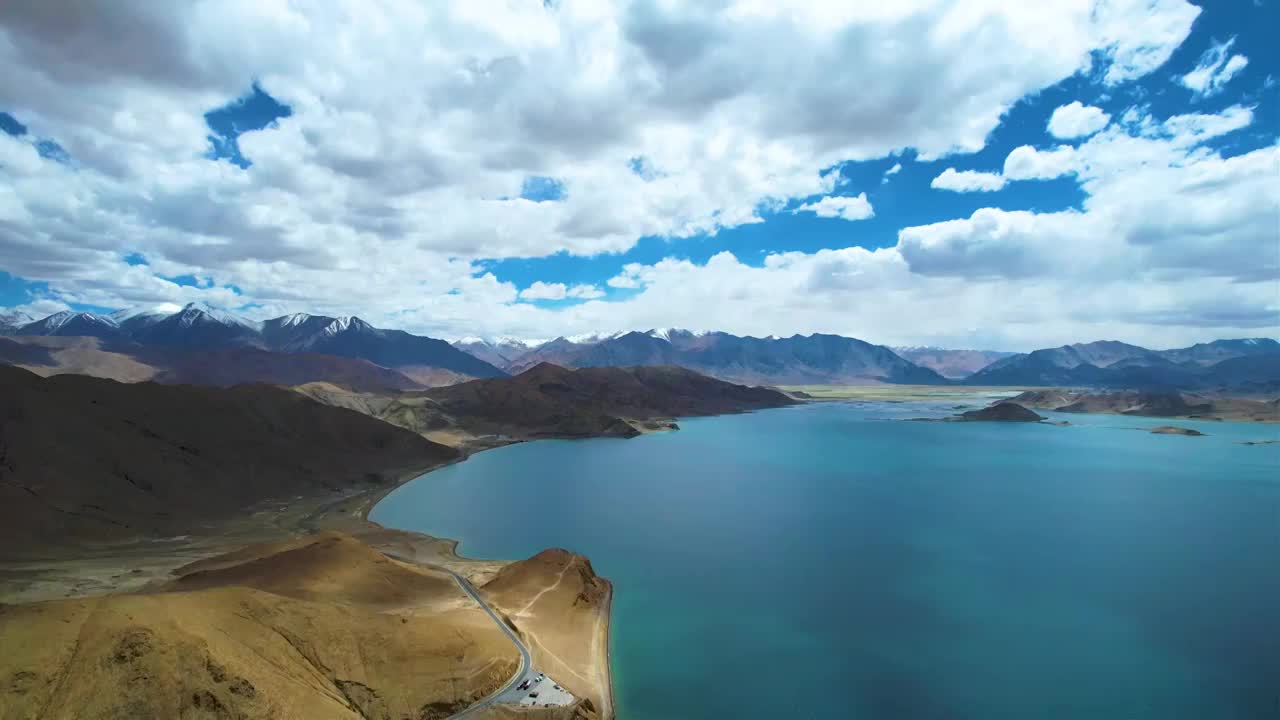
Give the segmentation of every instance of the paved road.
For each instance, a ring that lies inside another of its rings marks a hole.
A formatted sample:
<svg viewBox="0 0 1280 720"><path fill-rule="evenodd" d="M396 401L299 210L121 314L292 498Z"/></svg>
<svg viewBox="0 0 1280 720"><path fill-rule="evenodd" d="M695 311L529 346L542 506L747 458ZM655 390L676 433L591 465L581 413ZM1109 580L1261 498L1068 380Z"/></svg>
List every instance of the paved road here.
<svg viewBox="0 0 1280 720"><path fill-rule="evenodd" d="M478 604L494 621L514 644L520 655L518 670L510 680L487 697L475 703L464 710L451 716L449 720L469 717L483 709L502 703L516 704L527 695L527 691L516 688L527 679L532 686L537 679L538 674L533 667L531 656L528 648L522 640L482 598L474 587L465 577L445 567L420 561L391 552L383 552L388 556L402 561L415 563L450 575L462 590Z"/></svg>
<svg viewBox="0 0 1280 720"><path fill-rule="evenodd" d="M443 567L435 566L439 570L448 573L467 595L471 597L495 622L515 645L520 654L520 663L517 672L508 682L484 699L474 704L450 718L466 718L483 709L499 703L518 703L528 692L516 688L527 679L532 685L539 674L534 670L529 650L523 641L481 597L471 583L458 573Z"/></svg>

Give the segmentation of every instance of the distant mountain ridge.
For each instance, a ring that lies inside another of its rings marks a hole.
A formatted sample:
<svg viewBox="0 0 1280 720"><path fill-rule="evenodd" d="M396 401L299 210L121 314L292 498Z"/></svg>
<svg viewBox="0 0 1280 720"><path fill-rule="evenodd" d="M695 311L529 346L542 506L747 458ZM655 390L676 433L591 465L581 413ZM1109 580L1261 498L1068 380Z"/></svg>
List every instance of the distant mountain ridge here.
<svg viewBox="0 0 1280 720"><path fill-rule="evenodd" d="M1101 387L1118 388L1169 388L1266 392L1280 390L1280 343L1270 338L1219 340L1181 348L1159 351L1115 341L1102 341L1061 346L1008 356L966 377L963 382L972 385Z"/></svg>
<svg viewBox="0 0 1280 720"><path fill-rule="evenodd" d="M896 354L888 348L845 336L817 334L805 336L755 338L738 336L723 332L695 332L679 329L655 329L576 338L559 337L508 360L503 369L516 374L545 362L572 368L674 365L733 382L755 384L857 384L880 383L943 384L949 381L931 369L920 367Z"/></svg>
<svg viewBox="0 0 1280 720"><path fill-rule="evenodd" d="M958 380L986 367L996 361L1015 354L1011 352L986 350L952 349L930 346L918 346L914 347L891 347L895 353L914 364L930 369L949 379Z"/></svg>
<svg viewBox="0 0 1280 720"><path fill-rule="evenodd" d="M404 331L377 328L358 318L295 314L257 323L202 304L191 303L173 313L122 311L105 315L65 311L1 330L16 336L93 337L104 341L111 350L134 346L182 352L238 348L293 354L306 353L364 360L386 368L408 371L407 375L422 375L425 368L464 378L504 377L506 372L439 339L414 335Z"/></svg>
<svg viewBox="0 0 1280 720"><path fill-rule="evenodd" d="M821 384L927 384L1212 389L1264 392L1280 388L1280 343L1270 338L1223 339L1175 349L1155 350L1117 341L1078 343L1024 353L920 347L891 348L850 337L828 334L756 337L669 328L561 337L545 342L467 338L452 343L393 329L378 328L357 317L337 317L299 313L257 322L195 302L175 311L119 311L107 314L65 311L37 320L17 311L0 314L0 335L98 338L102 350L130 355L147 354L147 364L175 368L180 364L162 354L219 351L226 370L183 360L181 373L155 377L216 379L219 384L297 378L307 381L329 380L360 388L446 385L474 378L493 378L517 374L544 362L572 368L674 365L736 383L790 385ZM325 356L357 360L400 373L379 375L370 369L323 360ZM264 353L295 356L310 355L305 372L290 372L288 357L274 358ZM38 351L14 347L6 352L14 357L37 357Z"/></svg>

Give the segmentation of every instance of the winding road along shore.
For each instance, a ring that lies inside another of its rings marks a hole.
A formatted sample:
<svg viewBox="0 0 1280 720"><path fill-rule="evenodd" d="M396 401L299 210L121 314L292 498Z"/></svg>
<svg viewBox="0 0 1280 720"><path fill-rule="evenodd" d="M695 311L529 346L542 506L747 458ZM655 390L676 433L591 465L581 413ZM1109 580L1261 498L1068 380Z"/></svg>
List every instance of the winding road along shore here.
<svg viewBox="0 0 1280 720"><path fill-rule="evenodd" d="M450 720L469 717L480 711L496 704L505 703L516 704L523 697L523 692L515 689L527 679L532 683L537 675L533 667L531 654L526 644L482 597L473 585L462 575L448 568L430 563L424 563L414 558L390 551L383 551L384 555L400 561L418 564L450 575L460 589L484 610L516 647L520 655L519 665L516 673L502 686L485 698L473 704L464 710L451 716Z"/></svg>

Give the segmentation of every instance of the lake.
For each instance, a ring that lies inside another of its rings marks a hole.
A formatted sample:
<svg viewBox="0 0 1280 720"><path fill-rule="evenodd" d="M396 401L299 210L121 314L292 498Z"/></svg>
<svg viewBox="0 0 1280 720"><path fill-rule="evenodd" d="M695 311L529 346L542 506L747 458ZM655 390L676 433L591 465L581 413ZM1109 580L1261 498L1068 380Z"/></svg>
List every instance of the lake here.
<svg viewBox="0 0 1280 720"><path fill-rule="evenodd" d="M949 402L915 403L825 403L740 415L683 420L679 431L624 440L540 441L488 451L404 485L374 508L372 519L385 525L459 539L460 552L471 557L521 559L553 545L582 552L615 586L611 639L615 697L620 720L691 718L1116 718L1173 720L1280 717L1280 445L1244 446L1239 441L1280 439L1280 426L1176 420L1208 437L1154 435L1142 430L1170 421L1102 415L1053 415L1073 425L903 422L904 417L949 415Z"/></svg>

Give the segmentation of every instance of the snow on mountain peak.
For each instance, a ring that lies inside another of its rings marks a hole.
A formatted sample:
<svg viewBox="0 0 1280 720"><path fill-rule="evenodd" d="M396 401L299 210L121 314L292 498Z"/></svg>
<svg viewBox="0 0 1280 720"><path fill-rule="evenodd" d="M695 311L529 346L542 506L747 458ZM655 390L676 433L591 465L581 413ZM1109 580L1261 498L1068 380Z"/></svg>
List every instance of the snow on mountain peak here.
<svg viewBox="0 0 1280 720"><path fill-rule="evenodd" d="M226 325L231 325L254 329L259 329L260 324L248 320L226 311L214 307L206 303L200 302L190 302L174 314L183 327L189 327L198 322L206 322L210 321Z"/></svg>
<svg viewBox="0 0 1280 720"><path fill-rule="evenodd" d="M615 331L610 333L592 333L582 334L564 337L565 340L575 344L592 344L620 337L628 331Z"/></svg>
<svg viewBox="0 0 1280 720"><path fill-rule="evenodd" d="M673 336L678 336L685 335L693 337L702 337L709 334L709 331L701 330L696 331L680 328L669 327L667 328L657 328L648 330L645 334L657 338L666 340L670 342Z"/></svg>
<svg viewBox="0 0 1280 720"><path fill-rule="evenodd" d="M372 329L372 326L358 317L354 316L343 316L334 319L324 328L323 332L328 335L332 336L349 330L364 331Z"/></svg>

